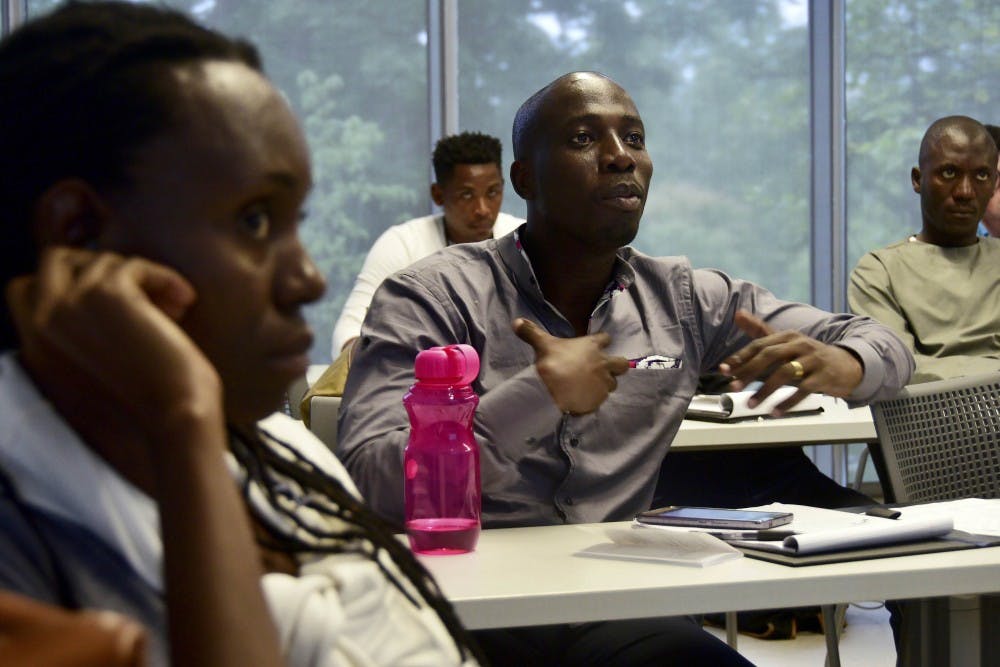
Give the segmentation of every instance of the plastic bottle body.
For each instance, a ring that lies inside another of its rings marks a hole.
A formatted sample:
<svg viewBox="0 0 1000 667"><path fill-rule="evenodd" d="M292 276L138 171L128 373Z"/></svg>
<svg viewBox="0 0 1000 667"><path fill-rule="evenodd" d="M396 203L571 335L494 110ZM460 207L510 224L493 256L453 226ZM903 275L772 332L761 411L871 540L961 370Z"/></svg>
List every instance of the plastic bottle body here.
<svg viewBox="0 0 1000 667"><path fill-rule="evenodd" d="M474 549L480 532L481 495L479 453L473 430L473 420L478 398L469 386L426 386L418 381L403 399L411 424L410 436L404 455L404 495L406 527L411 547L418 554L449 554L464 553Z"/></svg>

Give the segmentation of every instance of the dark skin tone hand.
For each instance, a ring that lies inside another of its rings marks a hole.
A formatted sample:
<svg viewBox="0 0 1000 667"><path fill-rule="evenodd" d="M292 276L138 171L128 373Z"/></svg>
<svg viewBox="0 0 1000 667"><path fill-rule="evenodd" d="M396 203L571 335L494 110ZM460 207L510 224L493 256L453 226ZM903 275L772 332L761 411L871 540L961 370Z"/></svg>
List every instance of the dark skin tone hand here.
<svg viewBox="0 0 1000 667"><path fill-rule="evenodd" d="M227 442L221 380L212 365L178 324L197 297L192 285L173 269L143 259L55 246L43 252L36 274L11 280L5 294L21 340L21 362L59 411L92 448L122 474L156 498L165 549L164 564L168 626L174 665L283 665L278 638L260 588L261 566L246 555L255 549L244 503L225 465Z"/></svg>
<svg viewBox="0 0 1000 667"><path fill-rule="evenodd" d="M746 311L740 310L735 315L735 324L753 339L751 343L727 358L719 367L719 371L734 378L730 385L732 391L742 390L750 381L762 380L763 384L749 402L752 407L769 396L781 385L797 385L799 390L776 406L773 414L778 417L812 393L820 393L845 398L859 385L863 377L863 366L856 356L844 348L826 344L795 331L776 331L762 320ZM792 360L802 365L802 376L796 379L796 367Z"/></svg>
<svg viewBox="0 0 1000 667"><path fill-rule="evenodd" d="M623 357L606 355L603 350L612 340L606 332L572 338L561 338L550 335L535 323L519 317L513 323L514 332L535 350L537 370L558 408L565 413L576 415L587 414L597 409L617 386L616 376L623 374L629 369L628 361Z"/></svg>
<svg viewBox="0 0 1000 667"><path fill-rule="evenodd" d="M0 665L61 665L65 667L83 667L93 665L104 665L108 667L138 667L146 664L145 656L146 634L141 625L115 612L90 610L72 611L7 592L0 592Z"/></svg>
<svg viewBox="0 0 1000 667"><path fill-rule="evenodd" d="M221 383L214 368L177 324L197 297L192 287L184 278L169 268L141 259L55 246L44 253L38 273L11 281L7 290L8 303L21 335L21 361L43 387L59 387L69 377L82 386L94 384L137 423L146 424L153 433L168 426L173 416L167 408L177 408L180 414L196 409L203 414L210 408L221 423Z"/></svg>
<svg viewBox="0 0 1000 667"><path fill-rule="evenodd" d="M859 385L864 375L861 362L847 349L825 344L796 331L776 331L759 318L741 309L735 316L736 325L755 340L720 363L720 371L734 378L730 385L730 390L739 391L752 381L762 380L763 384L750 400L751 405L757 405L782 385L797 385L799 390L776 406L773 414L779 417L811 393L820 393L845 398ZM559 409L566 413L577 415L587 414L597 409L617 386L616 377L629 369L626 358L606 355L603 350L610 342L610 336L604 332L575 338L553 337L531 321L520 318L513 323L515 333L535 349L537 370ZM797 379L793 360L802 365L803 376Z"/></svg>

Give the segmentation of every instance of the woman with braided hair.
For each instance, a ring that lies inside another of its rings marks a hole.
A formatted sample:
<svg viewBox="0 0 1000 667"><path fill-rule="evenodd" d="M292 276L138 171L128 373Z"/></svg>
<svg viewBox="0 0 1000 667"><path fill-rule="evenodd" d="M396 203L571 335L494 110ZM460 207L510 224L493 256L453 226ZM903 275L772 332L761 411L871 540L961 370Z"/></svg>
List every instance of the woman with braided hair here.
<svg viewBox="0 0 1000 667"><path fill-rule="evenodd" d="M24 26L0 43L0 269L7 302L0 321L0 588L69 609L102 608L125 615L145 625L151 665L476 665L478 651L423 567L363 503L341 464L297 421L273 414L290 382L305 371L312 337L300 309L320 296L325 283L300 243L298 228L311 177L305 140L283 97L264 77L254 47L211 31L168 9L119 2L70 3Z"/></svg>

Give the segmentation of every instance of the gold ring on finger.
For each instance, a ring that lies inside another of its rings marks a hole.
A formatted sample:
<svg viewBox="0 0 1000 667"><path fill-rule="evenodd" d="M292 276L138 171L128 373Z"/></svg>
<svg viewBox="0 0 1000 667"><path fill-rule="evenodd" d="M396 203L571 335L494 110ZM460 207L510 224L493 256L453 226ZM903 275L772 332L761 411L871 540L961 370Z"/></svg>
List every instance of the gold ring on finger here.
<svg viewBox="0 0 1000 667"><path fill-rule="evenodd" d="M794 372L793 378L796 380L801 380L804 376L804 368L802 364L797 360L792 360L787 363L793 368Z"/></svg>

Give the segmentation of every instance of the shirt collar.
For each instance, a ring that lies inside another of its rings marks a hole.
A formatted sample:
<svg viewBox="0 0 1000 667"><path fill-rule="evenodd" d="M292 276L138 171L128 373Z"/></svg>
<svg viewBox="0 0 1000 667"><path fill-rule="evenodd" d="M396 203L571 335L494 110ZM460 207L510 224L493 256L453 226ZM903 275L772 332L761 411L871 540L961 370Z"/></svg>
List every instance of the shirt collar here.
<svg viewBox="0 0 1000 667"><path fill-rule="evenodd" d="M540 301L545 301L530 260L523 246L520 235L524 229L524 225L498 240L498 251L505 265L511 273L519 288L531 294ZM617 293L626 290L635 282L635 272L629 261L633 253L632 249L626 246L619 249L616 254L616 259L612 278L595 307L592 317Z"/></svg>
<svg viewBox="0 0 1000 667"><path fill-rule="evenodd" d="M157 507L152 499L124 478L87 447L40 392L21 367L15 353L9 352L0 356L0 422L5 424L5 434L0 434L0 464L6 469L24 503L65 521L84 527L121 555L144 581L157 590L162 590L162 550Z"/></svg>

